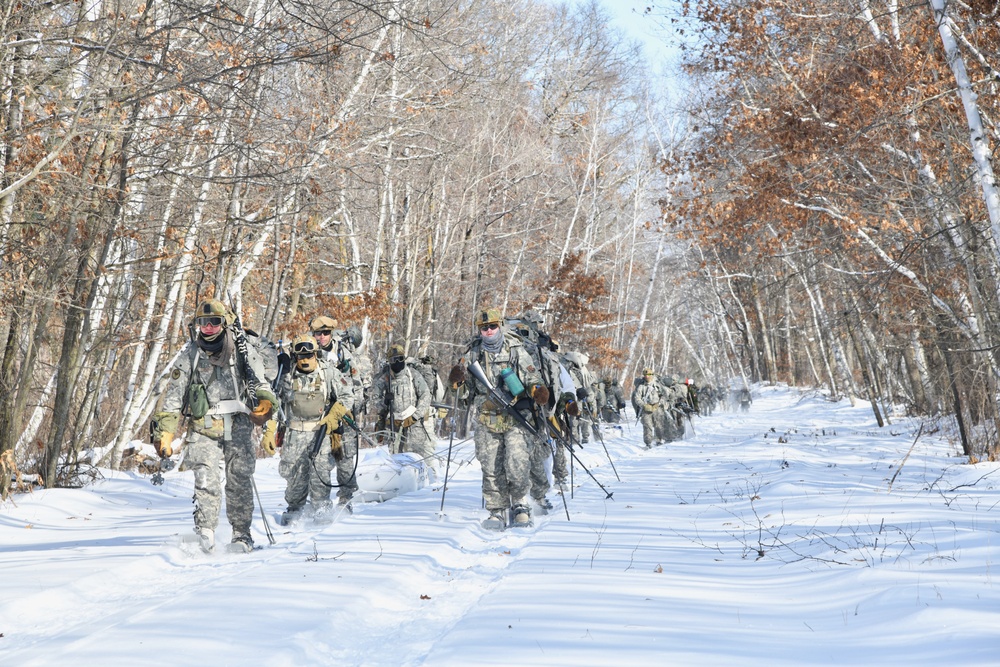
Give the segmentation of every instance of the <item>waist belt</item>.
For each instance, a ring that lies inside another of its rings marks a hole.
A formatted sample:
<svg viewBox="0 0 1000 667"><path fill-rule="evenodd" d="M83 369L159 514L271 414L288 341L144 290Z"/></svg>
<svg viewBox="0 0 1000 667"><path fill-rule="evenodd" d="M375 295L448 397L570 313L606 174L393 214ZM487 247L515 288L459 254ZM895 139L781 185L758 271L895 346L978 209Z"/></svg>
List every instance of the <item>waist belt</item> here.
<svg viewBox="0 0 1000 667"><path fill-rule="evenodd" d="M299 431L314 431L318 429L320 425L320 419L308 420L291 419L288 423L288 428Z"/></svg>
<svg viewBox="0 0 1000 667"><path fill-rule="evenodd" d="M244 413L249 414L249 410L243 402L235 399L221 400L209 409L206 415L226 415L238 413Z"/></svg>

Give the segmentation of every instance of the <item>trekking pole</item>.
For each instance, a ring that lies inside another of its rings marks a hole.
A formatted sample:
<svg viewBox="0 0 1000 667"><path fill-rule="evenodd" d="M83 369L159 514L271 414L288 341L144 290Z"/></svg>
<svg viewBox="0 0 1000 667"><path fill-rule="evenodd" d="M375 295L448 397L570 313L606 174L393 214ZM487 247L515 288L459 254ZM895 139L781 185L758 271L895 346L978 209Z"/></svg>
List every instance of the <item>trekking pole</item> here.
<svg viewBox="0 0 1000 667"><path fill-rule="evenodd" d="M455 431L457 427L456 421L458 394L457 389L454 393L453 405L451 408L451 431L449 441L448 452L446 462L446 467L442 489L442 493L441 504L439 512L443 512L447 488L450 465L454 440Z"/></svg>
<svg viewBox="0 0 1000 667"><path fill-rule="evenodd" d="M595 421L592 426L595 426L594 430L608 458L609 462L616 477L617 481L621 481L609 452L607 448L599 426ZM595 416L591 413L592 420Z"/></svg>
<svg viewBox="0 0 1000 667"><path fill-rule="evenodd" d="M612 499L613 493L609 491L604 485L600 483L592 473L578 457L573 447L573 440L571 432L565 447L571 454L570 467L570 476L571 486L573 483L573 461L575 460L588 475L607 495L606 499ZM567 422L567 431L569 431L568 424L568 415L563 414ZM571 487L571 496L573 497L573 491Z"/></svg>
<svg viewBox="0 0 1000 667"><path fill-rule="evenodd" d="M269 542L269 544L273 546L276 542L265 513L257 487L253 476L251 474L250 478L252 487L257 500L258 506L265 528L265 532Z"/></svg>

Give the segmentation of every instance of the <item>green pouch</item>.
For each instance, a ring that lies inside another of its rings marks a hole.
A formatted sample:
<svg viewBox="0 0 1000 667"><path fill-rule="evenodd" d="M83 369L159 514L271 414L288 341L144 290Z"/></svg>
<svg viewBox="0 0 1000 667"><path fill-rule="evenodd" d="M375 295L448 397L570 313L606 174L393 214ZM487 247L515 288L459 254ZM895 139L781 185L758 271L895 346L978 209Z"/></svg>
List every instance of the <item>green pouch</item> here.
<svg viewBox="0 0 1000 667"><path fill-rule="evenodd" d="M188 405L191 417L196 420L201 419L208 413L210 407L206 389L204 384L199 382L192 382L188 388Z"/></svg>

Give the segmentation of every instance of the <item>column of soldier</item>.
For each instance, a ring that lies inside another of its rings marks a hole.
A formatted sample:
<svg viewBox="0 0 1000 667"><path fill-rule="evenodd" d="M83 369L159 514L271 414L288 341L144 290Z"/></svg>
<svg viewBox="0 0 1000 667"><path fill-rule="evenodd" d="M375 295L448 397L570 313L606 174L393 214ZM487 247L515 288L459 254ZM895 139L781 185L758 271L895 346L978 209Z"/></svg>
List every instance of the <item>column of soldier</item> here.
<svg viewBox="0 0 1000 667"><path fill-rule="evenodd" d="M356 353L362 338L357 326L339 330L337 320L321 315L310 321L310 333L296 337L286 350L243 328L233 311L216 299L200 303L190 330L190 340L171 368L161 407L149 425L153 442L164 461L174 454L174 438L186 420L184 468L194 472L194 532L203 551L213 552L223 494L233 537L228 550L244 552L254 549L250 529L254 508L255 426L260 427L260 447L270 456L280 448L279 474L286 480L282 526L306 517L320 524L352 509L351 500L358 489L356 478L359 438L371 445L387 443L392 453L409 452L424 460L432 477L436 476L435 422L449 415L443 396L450 389L454 405L471 410L476 456L482 468L482 495L488 515L481 525L490 530L532 526L532 510L543 513L553 508L546 465L551 456L552 479L562 495L576 447L600 436L599 422L621 423L626 402L617 378L599 379L588 370L588 356L578 351L564 351L542 328L543 318L532 309L515 318L505 318L495 307L479 311L473 320L477 331L448 375L448 388L441 381L430 357L408 358L403 342L390 346L385 366L371 378L364 358ZM710 410L716 394L647 369L636 382L631 400L649 448L682 437L685 418L700 408ZM358 417L370 407L376 420L375 438L359 425ZM218 470L224 460L226 473L224 486ZM336 488L336 505L330 498Z"/></svg>

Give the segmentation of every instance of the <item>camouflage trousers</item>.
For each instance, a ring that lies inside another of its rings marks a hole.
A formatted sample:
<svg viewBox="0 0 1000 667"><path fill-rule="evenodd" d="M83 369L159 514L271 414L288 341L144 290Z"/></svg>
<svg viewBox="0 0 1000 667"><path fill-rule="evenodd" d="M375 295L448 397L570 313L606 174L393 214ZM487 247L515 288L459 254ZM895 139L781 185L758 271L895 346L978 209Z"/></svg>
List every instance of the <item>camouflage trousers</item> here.
<svg viewBox="0 0 1000 667"><path fill-rule="evenodd" d="M345 426L342 440L343 456L340 461L335 461L337 485L337 497L343 500L349 500L357 492L358 488L356 477L358 442L358 434L349 427Z"/></svg>
<svg viewBox="0 0 1000 667"><path fill-rule="evenodd" d="M654 441L658 442L665 439L664 422L664 413L658 406L653 412L646 412L644 409L640 414L640 420L643 427L643 440L646 445L651 445Z"/></svg>
<svg viewBox="0 0 1000 667"><path fill-rule="evenodd" d="M412 453L422 458L426 466L433 467L435 462L433 456L435 452L434 444L428 434L423 422L419 421L404 429L399 433L400 443L398 451L402 453Z"/></svg>
<svg viewBox="0 0 1000 667"><path fill-rule="evenodd" d="M530 455L530 476L531 488L530 493L531 497L537 500L542 500L551 487L546 469L546 464L552 456L552 447L547 440L539 438L531 440Z"/></svg>
<svg viewBox="0 0 1000 667"><path fill-rule="evenodd" d="M330 500L332 486L330 480L334 460L331 452L329 439L325 436L315 456L310 456L317 431L287 430L281 451L279 466L279 474L287 481L284 497L289 509L293 511L301 509L309 499L316 507Z"/></svg>
<svg viewBox="0 0 1000 667"><path fill-rule="evenodd" d="M232 421L232 440L216 440L188 430L184 467L194 472L194 527L216 530L218 523L223 491L220 473L220 465L224 460L225 472L225 486L226 516L233 529L234 536L249 536L254 508L252 476L255 470L256 456L255 446L252 441L252 425L246 414L234 414Z"/></svg>
<svg viewBox="0 0 1000 667"><path fill-rule="evenodd" d="M487 510L502 510L517 505L527 505L531 484L530 476L531 458L529 439L533 439L523 430L516 426L503 433L494 433L478 422L475 427L474 437L477 458L482 468L482 492Z"/></svg>

